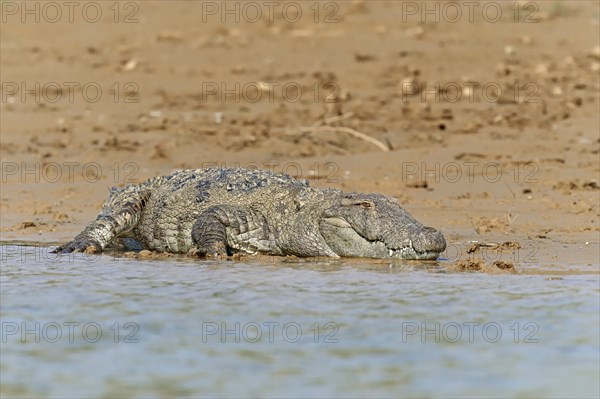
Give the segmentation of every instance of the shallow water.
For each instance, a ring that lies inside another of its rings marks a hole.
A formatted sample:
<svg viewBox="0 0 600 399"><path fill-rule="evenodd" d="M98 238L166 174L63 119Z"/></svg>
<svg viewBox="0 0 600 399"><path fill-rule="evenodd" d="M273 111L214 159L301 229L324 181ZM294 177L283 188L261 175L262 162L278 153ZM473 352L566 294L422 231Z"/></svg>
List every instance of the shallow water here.
<svg viewBox="0 0 600 399"><path fill-rule="evenodd" d="M481 273L446 273L443 265L370 262L314 261L205 261L184 258L152 259L128 259L114 255L88 256L81 254L58 257L47 255L46 248L6 245L1 247L1 290L2 354L0 362L3 396L82 397L139 396L318 397L483 397L596 397L600 396L599 275L562 275L556 280L547 275L488 275Z"/></svg>

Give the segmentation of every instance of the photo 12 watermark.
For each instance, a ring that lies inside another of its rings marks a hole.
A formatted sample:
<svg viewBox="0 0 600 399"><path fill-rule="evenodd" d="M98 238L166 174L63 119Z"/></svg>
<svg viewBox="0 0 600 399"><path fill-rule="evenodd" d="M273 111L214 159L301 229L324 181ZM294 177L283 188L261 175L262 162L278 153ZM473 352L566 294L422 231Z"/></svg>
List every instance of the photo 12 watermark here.
<svg viewBox="0 0 600 399"><path fill-rule="evenodd" d="M340 327L338 323L329 321L324 322L301 323L293 321L284 321L286 322L272 321L227 322L205 321L202 325L201 333L202 343L209 343L213 342L226 343L256 343L263 342L272 343L281 342L291 344L301 342L307 342L327 344L334 344L340 342L337 337Z"/></svg>
<svg viewBox="0 0 600 399"><path fill-rule="evenodd" d="M446 249L440 255L440 260L451 263L460 261L481 259L492 264L496 262L508 262L516 264L534 264L539 263L539 259L536 257L540 250L540 244L532 240L519 241L508 241L501 243L490 243L468 242L464 243L458 242L447 242Z"/></svg>
<svg viewBox="0 0 600 399"><path fill-rule="evenodd" d="M2 183L14 182L27 183L56 183L61 182L72 183L76 181L83 181L89 183L98 183L103 181L114 184L133 184L139 182L137 175L140 169L139 165L133 161L123 163L115 162L109 165L105 165L95 162L89 162L65 161L63 162L1 162L0 179Z"/></svg>
<svg viewBox="0 0 600 399"><path fill-rule="evenodd" d="M489 23L498 23L502 21L510 21L516 23L538 23L539 19L537 17L540 10L539 3L532 1L467 1L400 1L401 11L400 19L402 23L412 22L425 23L456 23L463 22L474 23L478 21L483 21Z"/></svg>
<svg viewBox="0 0 600 399"><path fill-rule="evenodd" d="M494 162L464 161L442 162L402 162L401 167L401 180L405 183L417 180L421 181L454 183L471 183L479 182L476 176L480 176L482 180L488 183L497 183L501 181L508 180L515 183L532 184L536 184L540 182L537 176L540 169L539 164L532 162L523 163L519 162L505 163Z"/></svg>
<svg viewBox="0 0 600 399"><path fill-rule="evenodd" d="M257 103L263 101L271 103L282 101L286 103L336 103L340 101L341 91L338 85L334 82L320 83L322 82L303 83L291 81L255 81L233 82L212 82L201 82L201 94L200 98L202 103L212 102L221 103Z"/></svg>
<svg viewBox="0 0 600 399"><path fill-rule="evenodd" d="M467 321L459 322L455 321L441 322L428 322L406 321L401 323L401 333L402 343L466 343L483 342L491 344L501 342L526 343L539 343L539 339L536 337L539 331L539 324L530 321L522 322L515 321L509 324L498 323L494 321L490 322L481 322Z"/></svg>
<svg viewBox="0 0 600 399"><path fill-rule="evenodd" d="M252 23L265 22L271 24L277 21L283 21L289 25L303 21L307 22L331 24L340 22L338 15L341 3L332 1L201 1L201 19L202 23L217 21L221 23Z"/></svg>
<svg viewBox="0 0 600 399"><path fill-rule="evenodd" d="M525 82L515 81L511 83L466 81L454 82L421 82L414 78L407 78L400 82L399 89L399 94L403 103L407 103L414 100L424 103L449 103L466 102L470 103L483 102L495 104L522 103L540 103L539 95L540 91L538 83L529 81Z"/></svg>
<svg viewBox="0 0 600 399"><path fill-rule="evenodd" d="M2 23L14 22L27 23L46 23L50 24L61 23L97 23L103 20L126 24L139 23L138 14L140 10L139 2L129 1L0 1L0 10Z"/></svg>
<svg viewBox="0 0 600 399"><path fill-rule="evenodd" d="M76 321L53 321L43 322L35 321L31 322L1 321L0 326L2 343L39 343L43 342L48 343L96 343L100 341L118 343L138 343L139 339L137 335L140 329L138 323L129 321L122 323L118 322L100 323L93 321L80 322Z"/></svg>
<svg viewBox="0 0 600 399"><path fill-rule="evenodd" d="M35 104L76 103L97 103L104 99L115 103L126 104L139 103L139 85L133 81L121 82L101 83L90 81L85 82L69 81L30 82L20 81L3 81L0 86L2 104L26 104L31 103Z"/></svg>

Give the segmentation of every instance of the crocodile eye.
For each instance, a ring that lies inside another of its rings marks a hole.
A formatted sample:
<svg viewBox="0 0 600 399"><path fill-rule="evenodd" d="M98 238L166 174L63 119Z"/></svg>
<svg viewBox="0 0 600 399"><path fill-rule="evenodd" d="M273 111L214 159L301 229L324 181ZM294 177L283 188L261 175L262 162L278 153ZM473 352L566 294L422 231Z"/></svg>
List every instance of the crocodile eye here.
<svg viewBox="0 0 600 399"><path fill-rule="evenodd" d="M369 208L373 207L373 204L371 202L367 201L362 201L358 204L362 207L365 208Z"/></svg>
<svg viewBox="0 0 600 399"><path fill-rule="evenodd" d="M372 208L375 206L373 202L366 199L343 198L341 204L343 206L354 207L359 206L363 208Z"/></svg>

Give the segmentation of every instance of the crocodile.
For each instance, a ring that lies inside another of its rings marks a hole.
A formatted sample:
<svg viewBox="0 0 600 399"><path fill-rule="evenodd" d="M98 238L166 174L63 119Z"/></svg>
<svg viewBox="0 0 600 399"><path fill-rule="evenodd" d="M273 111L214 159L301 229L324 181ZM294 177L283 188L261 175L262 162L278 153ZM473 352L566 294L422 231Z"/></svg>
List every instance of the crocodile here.
<svg viewBox="0 0 600 399"><path fill-rule="evenodd" d="M120 246L129 249L147 249L159 252L184 253L201 257L226 257L239 253L281 255L292 255L300 257L354 257L435 260L446 247L444 236L434 228L425 226L412 217L394 198L378 194L349 193L330 188L312 188L307 181L269 171L234 168L209 168L175 171L169 175L151 178L139 184L133 184L120 189L113 187L97 218L72 240L56 248L54 253L87 252L100 252L105 248Z"/></svg>

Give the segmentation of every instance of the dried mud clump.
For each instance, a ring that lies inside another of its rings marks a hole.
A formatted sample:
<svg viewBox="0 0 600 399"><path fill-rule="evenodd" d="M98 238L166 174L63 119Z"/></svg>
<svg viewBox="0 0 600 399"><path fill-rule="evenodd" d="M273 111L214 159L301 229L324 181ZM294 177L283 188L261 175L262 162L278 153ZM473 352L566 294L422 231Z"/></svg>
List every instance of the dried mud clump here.
<svg viewBox="0 0 600 399"><path fill-rule="evenodd" d="M511 262L497 261L493 263L493 267L494 266L499 269L504 270L510 271L511 273L515 273L516 271L514 266Z"/></svg>
<svg viewBox="0 0 600 399"><path fill-rule="evenodd" d="M517 273L514 263L502 261L496 261L492 264L488 264L483 260L479 258L474 258L472 259L462 260L457 262L449 268L451 271L462 272L481 272L491 274L505 274L509 273L513 274Z"/></svg>
<svg viewBox="0 0 600 399"><path fill-rule="evenodd" d="M578 179L568 181L560 181L553 185L553 189L568 192L577 190L582 191L588 190L589 191L600 190L600 186L597 180L581 181Z"/></svg>
<svg viewBox="0 0 600 399"><path fill-rule="evenodd" d="M469 259L467 260L462 260L455 263L452 267L458 271L482 271L485 267L485 262L480 259Z"/></svg>

